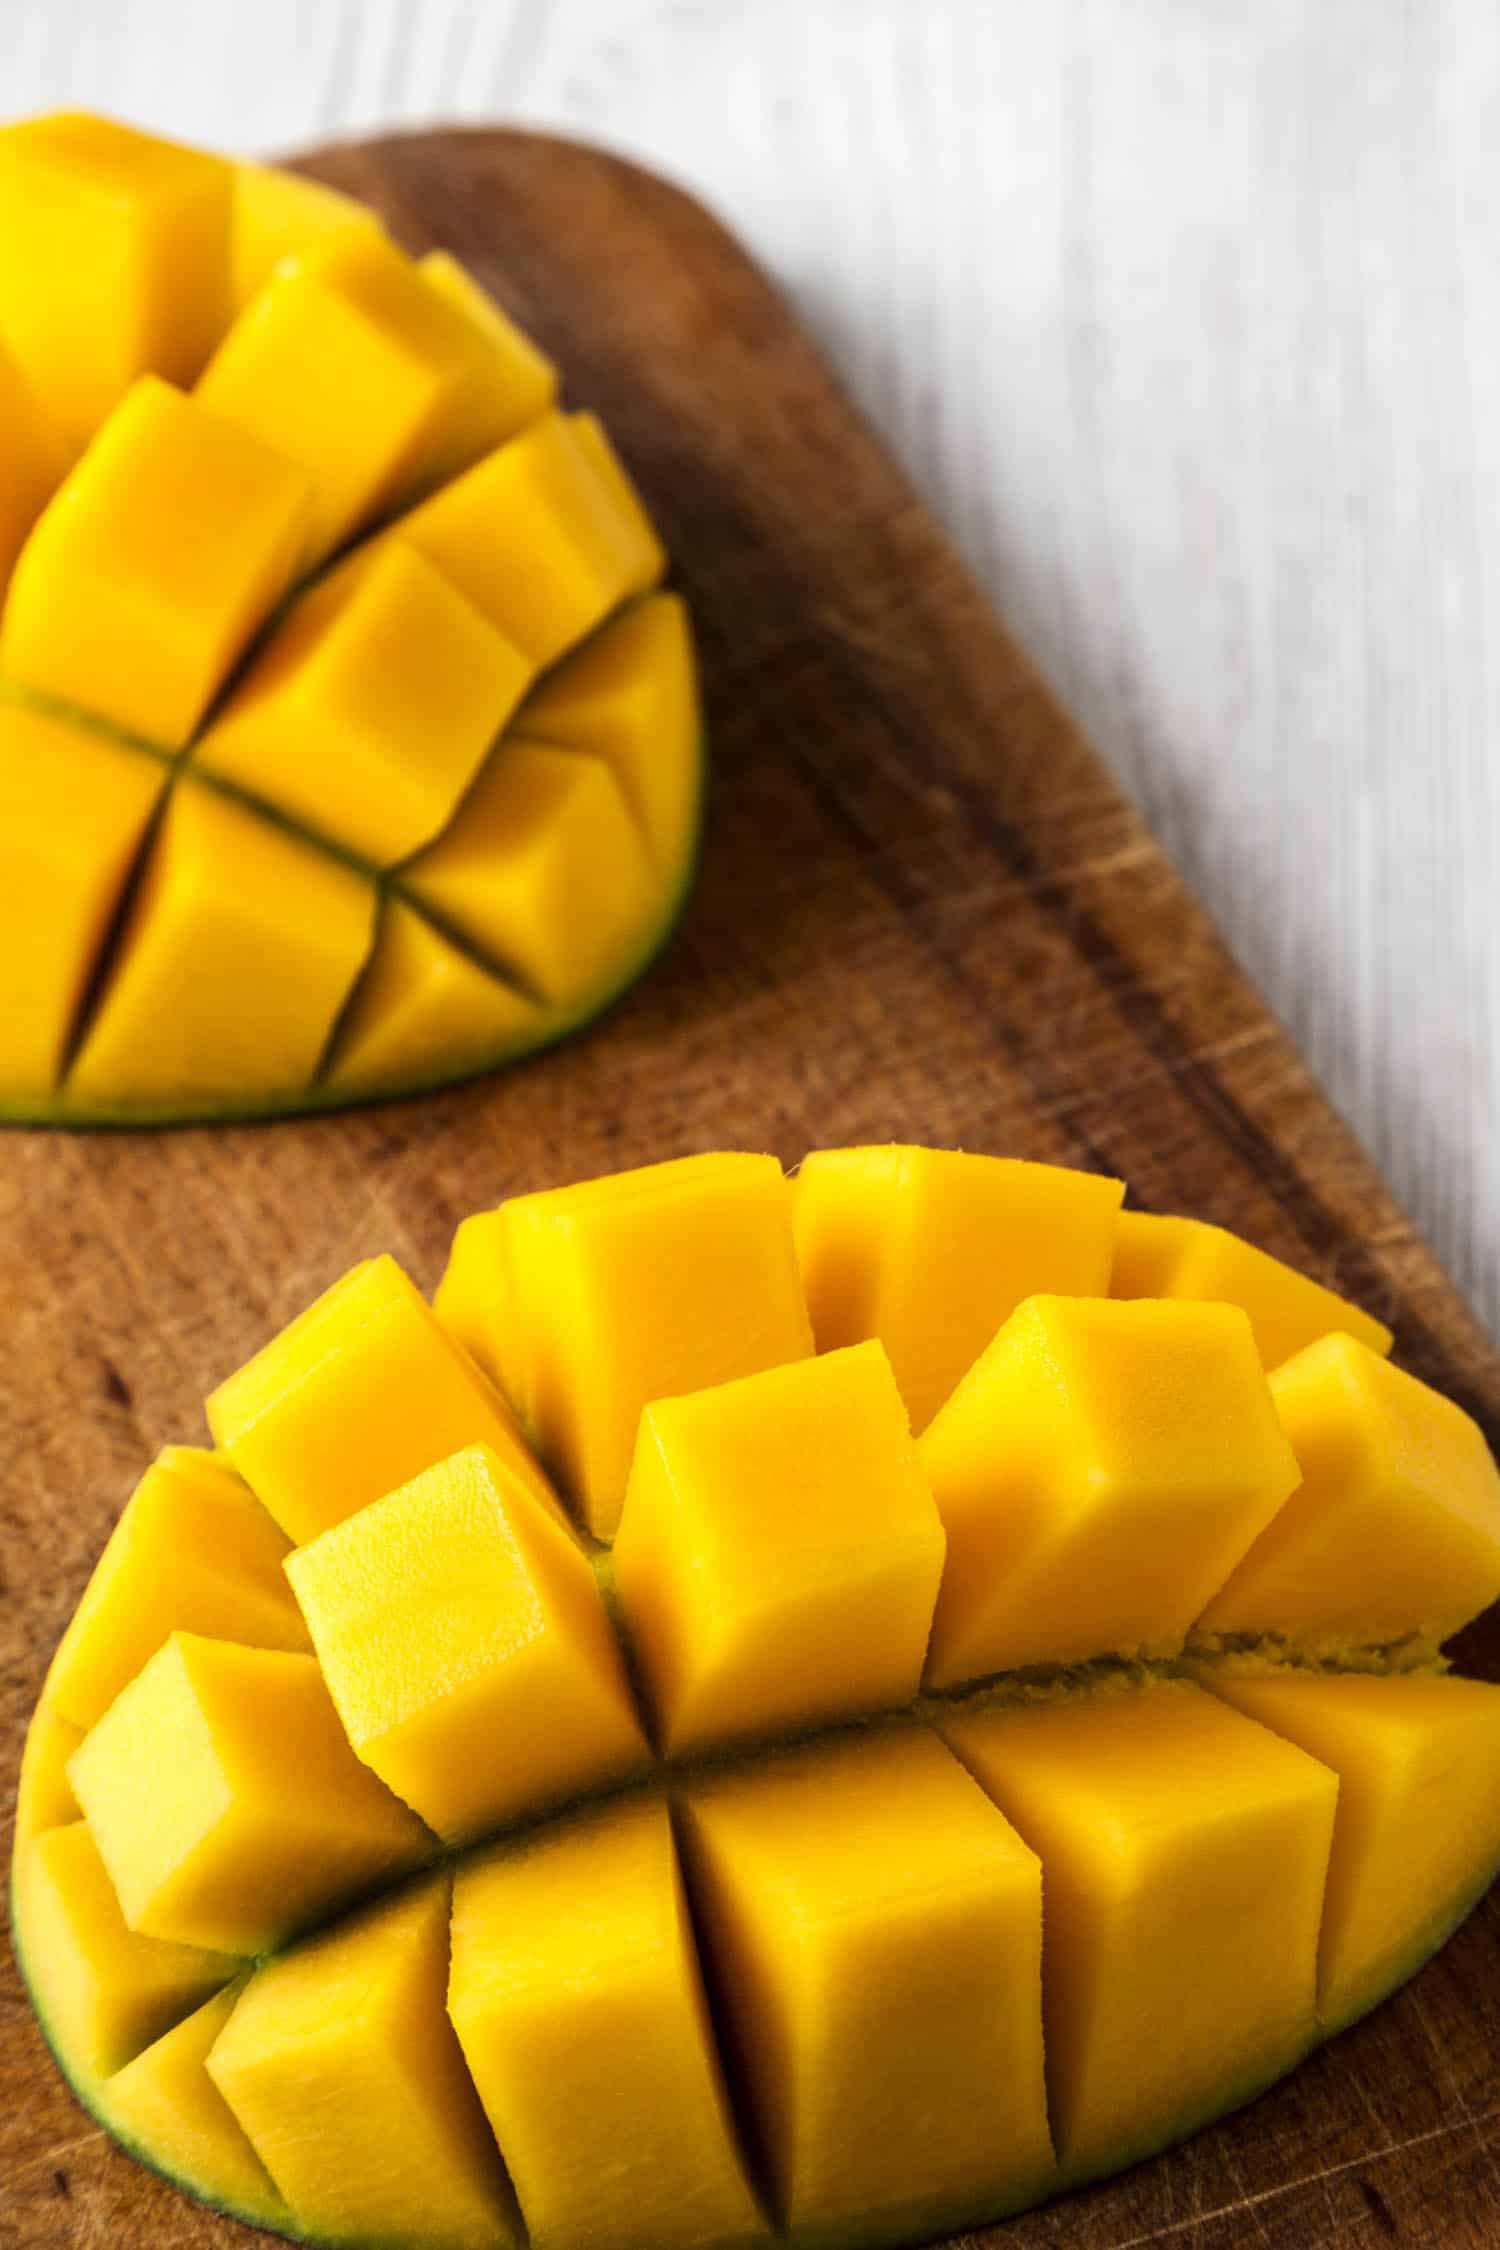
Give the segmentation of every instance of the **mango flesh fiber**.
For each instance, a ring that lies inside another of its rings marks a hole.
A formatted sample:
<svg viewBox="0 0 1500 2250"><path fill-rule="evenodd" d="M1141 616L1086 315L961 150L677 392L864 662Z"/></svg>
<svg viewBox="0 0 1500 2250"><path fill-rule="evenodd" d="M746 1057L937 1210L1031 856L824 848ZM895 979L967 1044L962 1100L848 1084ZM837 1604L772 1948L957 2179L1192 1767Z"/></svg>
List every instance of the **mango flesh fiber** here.
<svg viewBox="0 0 1500 2250"><path fill-rule="evenodd" d="M426 2250L697 2250L902 2244L981 2223L1136 2160L1243 2102L1414 1973L1500 1867L1500 1687L1452 1676L1436 1644L1500 1590L1500 1475L1469 1418L1378 1353L1387 1332L1333 1298L1328 1330L1265 1372L1263 1339L1297 1332L1316 1285L1259 1252L1215 1250L1210 1299L1181 1264L1161 1299L1114 1275L1119 1183L954 1151L824 1151L789 1181L770 1157L716 1152L513 1199L463 1225L433 1309L388 1257L357 1267L213 1394L214 1454L169 1448L128 1503L54 1659L25 1747L14 1872L15 1941L45 2030L75 2091L119 2140L202 2198L291 2237Z"/></svg>
<svg viewBox="0 0 1500 2250"><path fill-rule="evenodd" d="M322 1108L448 1082L545 1046L586 1023L639 976L671 930L695 868L704 765L692 633L681 598L660 589L669 558L598 417L560 404L558 370L471 274L441 249L409 258L352 198L268 167L232 164L93 117L65 115L0 128L0 875L0 942L19 969L0 1039L0 1118L41 1122L163 1122Z"/></svg>

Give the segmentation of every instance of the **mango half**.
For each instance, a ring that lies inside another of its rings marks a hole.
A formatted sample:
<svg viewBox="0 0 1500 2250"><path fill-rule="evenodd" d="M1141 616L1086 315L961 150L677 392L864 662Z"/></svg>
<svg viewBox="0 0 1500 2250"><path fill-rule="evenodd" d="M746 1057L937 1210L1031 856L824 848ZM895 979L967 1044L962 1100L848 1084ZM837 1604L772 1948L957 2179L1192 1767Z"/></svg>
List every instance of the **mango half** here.
<svg viewBox="0 0 1500 2250"><path fill-rule="evenodd" d="M642 501L597 417L559 405L557 369L445 252L408 259L363 206L292 176L217 159L92 117L56 115L0 129L0 940L14 966L0 1044L0 1119L54 1123L161 1122L325 1108L447 1082L537 1050L590 1020L639 975L670 933L695 866L703 758L691 628Z"/></svg>
<svg viewBox="0 0 1500 2250"><path fill-rule="evenodd" d="M14 1940L44 2032L77 2097L124 2145L205 2201L294 2239L422 2250L700 2250L912 2243L979 2224L1131 2163L1245 2101L1412 1974L1482 1893L1500 1863L1500 1687L1452 1675L1440 1643L1500 1593L1500 1475L1475 1424L1391 1360L1379 1322L1246 1244L1145 1298L1120 1183L1008 1159L924 1149L848 1149L811 1156L793 1181L770 1156L716 1152L515 1198L463 1225L433 1307L389 1257L359 1265L212 1394L213 1451L168 1448L129 1500L53 1660L25 1745L13 1875Z"/></svg>

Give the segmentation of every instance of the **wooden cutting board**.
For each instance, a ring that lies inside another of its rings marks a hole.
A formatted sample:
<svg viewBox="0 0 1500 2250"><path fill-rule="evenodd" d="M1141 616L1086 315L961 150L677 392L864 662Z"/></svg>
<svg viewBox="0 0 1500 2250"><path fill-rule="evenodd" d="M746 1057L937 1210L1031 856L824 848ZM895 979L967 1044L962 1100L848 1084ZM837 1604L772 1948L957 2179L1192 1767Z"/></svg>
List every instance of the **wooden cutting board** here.
<svg viewBox="0 0 1500 2250"><path fill-rule="evenodd" d="M431 1285L459 1217L518 1189L717 1145L770 1148L792 1163L811 1145L900 1138L1069 1162L1124 1174L1140 1204L1216 1218L1356 1296L1396 1326L1400 1358L1500 1431L1500 1363L1150 836L991 614L949 545L841 393L777 292L715 221L673 187L606 155L542 137L483 131L387 140L309 158L306 169L377 204L410 246L450 245L560 358L576 400L600 406L657 509L700 626L716 777L701 885L675 948L593 1035L521 1070L442 1097L308 1124L159 1135L0 1138L0 1780L6 1857L20 1739L50 1651L130 1484L163 1441L199 1438L204 1391L355 1259L389 1246ZM1492 2249L1500 2240L1500 1899L1491 1899L1416 1983L1248 2111L1126 2178L968 2241L1017 2250L1261 2250ZM64 2093L6 1958L0 1974L0 2245L28 2250L186 2250L247 2240L114 2151ZM1500 1679L1500 1625L1469 1635L1465 1660Z"/></svg>

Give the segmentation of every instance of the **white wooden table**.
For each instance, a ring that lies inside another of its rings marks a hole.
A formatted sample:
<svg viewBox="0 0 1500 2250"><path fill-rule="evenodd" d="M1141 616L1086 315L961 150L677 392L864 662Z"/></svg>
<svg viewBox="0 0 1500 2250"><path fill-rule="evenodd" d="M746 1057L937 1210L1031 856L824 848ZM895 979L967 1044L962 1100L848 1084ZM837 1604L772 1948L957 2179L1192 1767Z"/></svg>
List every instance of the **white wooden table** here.
<svg viewBox="0 0 1500 2250"><path fill-rule="evenodd" d="M1109 756L1492 1327L1500 1328L1500 918L1492 903L1500 827L1500 15L1490 0L687 0L0 0L0 110L85 104L236 150L268 151L393 122L448 117L521 119L604 141L666 170L712 202L776 271L1027 641Z"/></svg>

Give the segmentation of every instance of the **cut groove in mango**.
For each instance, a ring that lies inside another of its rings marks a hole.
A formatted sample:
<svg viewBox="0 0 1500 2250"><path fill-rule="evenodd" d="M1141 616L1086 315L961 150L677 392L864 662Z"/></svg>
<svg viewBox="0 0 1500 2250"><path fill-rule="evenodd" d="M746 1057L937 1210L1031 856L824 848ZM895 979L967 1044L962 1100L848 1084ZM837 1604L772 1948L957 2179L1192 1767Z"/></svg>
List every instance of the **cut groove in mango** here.
<svg viewBox="0 0 1500 2250"><path fill-rule="evenodd" d="M631 478L597 416L559 406L555 366L446 251L408 257L362 204L274 168L229 164L99 119L66 115L0 128L0 865L19 927L20 1003L0 1026L0 1120L132 1125L296 1113L435 1087L518 1058L580 1029L641 975L674 926L695 870L704 765L691 631L680 599L658 592L668 558Z"/></svg>
<svg viewBox="0 0 1500 2250"><path fill-rule="evenodd" d="M972 2227L1129 2164L1242 2103L1415 1972L1500 1867L1500 1686L1453 1676L1437 1646L1500 1589L1500 1474L1468 1417L1358 1339L1359 1310L1328 1298L1329 1331L1266 1375L1255 1327L1268 1282L1247 1244L1214 1256L1238 1300L1113 1298L1119 1183L950 1151L823 1151L791 1182L771 1157L717 1152L518 1197L464 1222L433 1310L390 1258L356 1267L212 1395L217 1456L170 1448L127 1505L53 1662L25 1746L13 1878L15 1945L47 2037L79 2098L125 2144L201 2198L293 2238L414 2250L873 2250ZM914 1438L911 1401L946 1359L952 1390Z"/></svg>

